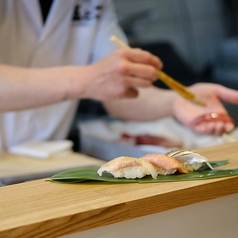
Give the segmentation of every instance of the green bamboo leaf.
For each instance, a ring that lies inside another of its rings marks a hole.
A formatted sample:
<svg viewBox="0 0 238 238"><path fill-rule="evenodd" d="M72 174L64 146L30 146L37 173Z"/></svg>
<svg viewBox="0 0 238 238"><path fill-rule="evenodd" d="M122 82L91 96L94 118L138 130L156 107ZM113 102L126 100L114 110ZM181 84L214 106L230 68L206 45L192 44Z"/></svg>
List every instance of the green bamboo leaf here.
<svg viewBox="0 0 238 238"><path fill-rule="evenodd" d="M222 160L220 161L215 161L209 162L213 168L215 168L221 166L222 166L228 163L228 160ZM203 163L202 167L199 168L199 171L204 170L209 170L210 169L207 165L206 163Z"/></svg>
<svg viewBox="0 0 238 238"><path fill-rule="evenodd" d="M159 175L155 180L151 176L147 176L141 179L136 179L114 178L110 173L103 173L103 176L101 177L96 173L99 167L95 167L79 168L58 173L49 178L48 181L64 183L77 183L89 181L97 181L113 183L146 183L171 182L180 181L199 180L208 179L219 178L238 175L238 169L218 170L210 170L207 166L203 166L203 168L198 171L190 172L186 174L181 174L177 173L172 175ZM211 164L214 168L228 163L227 159L222 161L211 162Z"/></svg>

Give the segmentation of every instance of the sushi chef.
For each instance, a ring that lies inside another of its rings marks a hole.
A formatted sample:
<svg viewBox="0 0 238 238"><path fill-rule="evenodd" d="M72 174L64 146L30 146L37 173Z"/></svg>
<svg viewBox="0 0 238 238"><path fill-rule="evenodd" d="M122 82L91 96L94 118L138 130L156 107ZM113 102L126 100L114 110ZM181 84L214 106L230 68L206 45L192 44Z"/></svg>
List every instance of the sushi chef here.
<svg viewBox="0 0 238 238"><path fill-rule="evenodd" d="M157 71L161 69L163 65L160 59L148 52L138 49L118 49L109 39L111 35L116 35L125 41L125 37L117 22L113 4L110 0L41 0L0 0L0 151L22 142L35 139L41 140L64 139L67 135L79 100L88 98L98 100L102 102L109 114L118 118L145 121L152 120L167 116L174 116L181 122L199 133L212 134L220 134L225 131L229 132L235 127L231 121L202 122L191 126L191 121L204 114L212 112L227 113L220 100L238 105L238 92L219 85L202 83L191 86L190 90L207 102L207 108L195 105L179 96L176 92L169 90L164 90L151 86L157 78Z"/></svg>

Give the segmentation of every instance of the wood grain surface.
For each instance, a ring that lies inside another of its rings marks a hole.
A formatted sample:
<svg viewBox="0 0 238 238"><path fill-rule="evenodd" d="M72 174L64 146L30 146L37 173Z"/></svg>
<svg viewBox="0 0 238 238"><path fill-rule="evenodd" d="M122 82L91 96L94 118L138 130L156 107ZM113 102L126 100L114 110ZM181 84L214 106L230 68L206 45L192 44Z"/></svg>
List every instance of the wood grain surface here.
<svg viewBox="0 0 238 238"><path fill-rule="evenodd" d="M85 155L72 152L63 152L53 155L46 159L40 159L11 154L6 152L4 153L0 153L0 181L4 184L10 184L43 178L50 176L58 172L63 171L69 169L80 167L84 167L97 165L101 165L104 161Z"/></svg>
<svg viewBox="0 0 238 238"><path fill-rule="evenodd" d="M167 210L236 193L238 192L238 176L221 179L214 179L199 181L141 184L108 184L91 182L78 184L64 184L47 182L43 179L4 187L0 188L0 237L55 237L110 224ZM210 160L221 160L228 159L230 163L223 168L238 168L238 143L235 142L215 147L197 150Z"/></svg>

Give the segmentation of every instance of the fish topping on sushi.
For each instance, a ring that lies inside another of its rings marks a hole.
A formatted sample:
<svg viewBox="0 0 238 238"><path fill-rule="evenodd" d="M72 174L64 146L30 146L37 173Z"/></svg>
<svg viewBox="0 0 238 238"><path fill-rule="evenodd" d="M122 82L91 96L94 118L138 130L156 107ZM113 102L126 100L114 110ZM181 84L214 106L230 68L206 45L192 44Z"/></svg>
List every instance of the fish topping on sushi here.
<svg viewBox="0 0 238 238"><path fill-rule="evenodd" d="M103 176L103 172L107 172L111 174L116 178L124 178L131 179L142 178L150 174L155 180L158 175L169 175L173 174L177 171L184 174L190 171L195 171L199 169L205 162L210 169L214 169L213 168L206 158L196 152L188 150L175 150L165 153L167 154L148 154L139 158L129 157L125 156L121 156L113 159L100 167L97 172L99 176Z"/></svg>
<svg viewBox="0 0 238 238"><path fill-rule="evenodd" d="M164 154L148 154L144 156L139 159L145 160L151 163L156 169L158 174L163 175L167 175L175 173L177 171L179 171L181 173L188 173L188 170L184 167L181 164L181 163L174 158L168 156Z"/></svg>
<svg viewBox="0 0 238 238"><path fill-rule="evenodd" d="M170 157L176 158L182 165L184 167L189 171L195 171L199 169L203 164L204 162L212 171L213 169L213 167L205 157L194 151L190 150L172 150L174 151L167 152L166 155Z"/></svg>
<svg viewBox="0 0 238 238"><path fill-rule="evenodd" d="M147 161L137 158L122 156L121 156L110 161L100 167L97 172L99 176L102 176L102 173L105 171L111 174L116 178L124 178L122 177L129 179L141 178L147 175L151 175L155 180L157 176L157 172L155 168L152 164Z"/></svg>

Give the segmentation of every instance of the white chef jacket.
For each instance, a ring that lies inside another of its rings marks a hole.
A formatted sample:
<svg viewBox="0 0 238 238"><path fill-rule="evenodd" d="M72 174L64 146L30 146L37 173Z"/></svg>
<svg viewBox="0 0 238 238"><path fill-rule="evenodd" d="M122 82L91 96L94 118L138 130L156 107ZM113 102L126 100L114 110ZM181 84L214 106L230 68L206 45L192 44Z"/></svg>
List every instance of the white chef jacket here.
<svg viewBox="0 0 238 238"><path fill-rule="evenodd" d="M126 38L118 26L113 4L110 0L55 0L52 5L45 24L43 26L41 13L38 0L0 0L0 62L6 64L27 67L48 67L64 65L86 65L96 61L107 55L116 49L116 46L109 41L110 35L115 34L124 39ZM77 101L67 101L30 110L26 110L15 112L0 113L0 151L7 149L11 146L29 140L41 140L64 139L67 135L77 107Z"/></svg>

